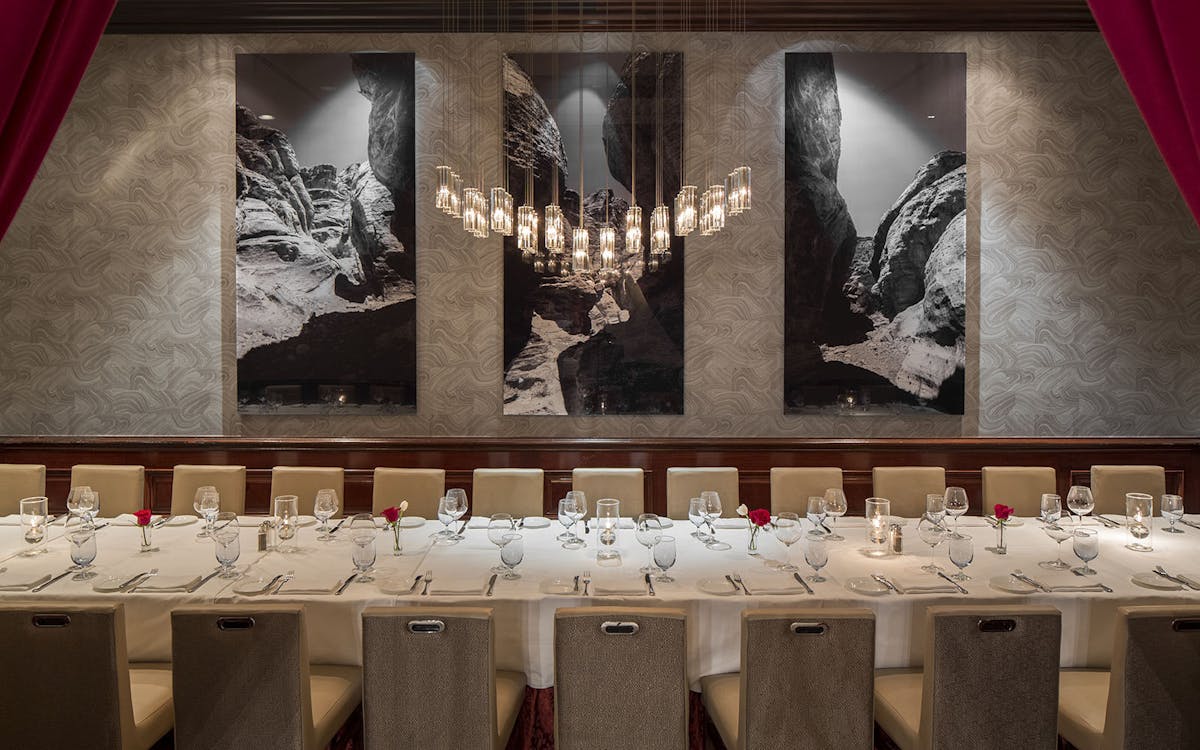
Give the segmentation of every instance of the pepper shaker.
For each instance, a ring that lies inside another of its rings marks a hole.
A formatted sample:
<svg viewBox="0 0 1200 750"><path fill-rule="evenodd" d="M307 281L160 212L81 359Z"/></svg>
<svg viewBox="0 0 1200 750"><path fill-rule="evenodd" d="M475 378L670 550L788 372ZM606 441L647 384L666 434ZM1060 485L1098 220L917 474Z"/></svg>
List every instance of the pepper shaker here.
<svg viewBox="0 0 1200 750"><path fill-rule="evenodd" d="M889 539L889 547L892 554L903 554L903 532L902 527L898 524L891 524L889 528L888 541Z"/></svg>

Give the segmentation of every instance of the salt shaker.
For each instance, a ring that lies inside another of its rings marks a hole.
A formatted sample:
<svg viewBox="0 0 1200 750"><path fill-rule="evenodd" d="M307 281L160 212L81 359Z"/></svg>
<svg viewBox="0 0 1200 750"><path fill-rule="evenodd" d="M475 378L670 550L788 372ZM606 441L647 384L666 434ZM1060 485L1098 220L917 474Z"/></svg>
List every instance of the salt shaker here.
<svg viewBox="0 0 1200 750"><path fill-rule="evenodd" d="M903 554L903 534L902 527L898 524L891 524L889 528L888 541L889 539L889 547L892 554Z"/></svg>
<svg viewBox="0 0 1200 750"><path fill-rule="evenodd" d="M277 545L276 531L273 523L268 520L261 523L258 529L257 544L258 551L267 551L274 550Z"/></svg>

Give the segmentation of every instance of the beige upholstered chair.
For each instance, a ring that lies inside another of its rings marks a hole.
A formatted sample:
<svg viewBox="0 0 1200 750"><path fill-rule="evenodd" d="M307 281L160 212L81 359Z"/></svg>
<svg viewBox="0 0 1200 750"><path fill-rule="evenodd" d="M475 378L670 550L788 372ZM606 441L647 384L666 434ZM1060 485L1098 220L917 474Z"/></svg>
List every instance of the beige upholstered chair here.
<svg viewBox="0 0 1200 750"><path fill-rule="evenodd" d="M738 470L732 467L680 467L667 469L667 517L674 519L686 519L690 499L699 496L702 491L714 491L718 492L722 502L723 515L732 516L740 502L739 493Z"/></svg>
<svg viewBox="0 0 1200 750"><path fill-rule="evenodd" d="M843 489L842 469L834 467L777 467L771 469L770 477L771 487L771 511L776 514L784 511L796 512L803 517L807 512L809 497L824 495L829 488Z"/></svg>
<svg viewBox="0 0 1200 750"><path fill-rule="evenodd" d="M623 516L633 518L645 512L644 495L644 471L639 468L575 468L572 473L572 489L584 492L588 503L589 512L593 511L597 500L604 498L615 498L620 500L620 511Z"/></svg>
<svg viewBox="0 0 1200 750"><path fill-rule="evenodd" d="M241 466L177 465L173 468L171 513L178 515L195 513L194 504L196 489L203 486L213 486L220 494L220 510L244 515L245 510L246 468Z"/></svg>
<svg viewBox="0 0 1200 750"><path fill-rule="evenodd" d="M557 750L612 748L656 750L660 748L681 750L689 745L687 728L689 692L686 674L686 614L681 608L560 608L555 614L555 729Z"/></svg>
<svg viewBox="0 0 1200 750"><path fill-rule="evenodd" d="M1046 494L1056 494L1056 473L1052 467L1000 466L984 466L982 470L982 507L985 515L992 513L995 504L1000 503L1013 507L1017 516L1028 517L1039 517L1041 512L1041 495Z"/></svg>
<svg viewBox="0 0 1200 750"><path fill-rule="evenodd" d="M174 723L170 664L128 664L123 604L65 605L47 602L43 604L0 605L0 640L6 652L0 663L0 745L9 748L100 748L124 750L145 750L165 736Z"/></svg>
<svg viewBox="0 0 1200 750"><path fill-rule="evenodd" d="M926 506L926 495L931 494L942 494L946 491L945 472L942 467L908 466L899 467L875 467L872 472L874 496L889 499L891 514L907 518L918 518L924 514Z"/></svg>
<svg viewBox="0 0 1200 750"><path fill-rule="evenodd" d="M701 680L704 704L727 749L803 747L872 750L874 737L873 698L875 616L869 609L811 609L794 610L760 609L742 612L741 673L708 676Z"/></svg>
<svg viewBox="0 0 1200 750"><path fill-rule="evenodd" d="M409 503L407 514L430 519L436 519L439 499L445 495L445 471L441 469L415 469L378 467L374 470L372 512L377 516L386 508L396 506L406 499Z"/></svg>
<svg viewBox="0 0 1200 750"><path fill-rule="evenodd" d="M339 511L332 517L339 517L344 509L344 470L339 467L309 467L277 466L272 469L271 502L266 512L273 513L274 498L287 495L294 495L298 497L298 513L305 515L313 515L316 495L320 489L333 489L337 492L339 501Z"/></svg>
<svg viewBox="0 0 1200 750"><path fill-rule="evenodd" d="M488 608L448 607L409 607L405 608L369 608L363 611L363 695L364 741L367 748L395 747L401 737L405 746L417 748L505 748L524 700L526 682L524 673L495 671L492 610Z"/></svg>
<svg viewBox="0 0 1200 750"><path fill-rule="evenodd" d="M1111 671L1064 670L1060 676L1058 728L1062 736L1079 750L1115 750L1119 748L1200 748L1200 605L1177 605L1119 607L1117 613Z"/></svg>
<svg viewBox="0 0 1200 750"><path fill-rule="evenodd" d="M543 499L544 472L540 469L502 469L480 468L473 471L473 494L470 511L473 516L488 516L501 512L508 513L515 517L522 516L540 516L544 514Z"/></svg>
<svg viewBox="0 0 1200 750"><path fill-rule="evenodd" d="M1005 750L1019 748L1054 750L1057 746L1057 707L1061 616L1057 608L1041 606L942 606L927 609L924 670L880 670L875 677L875 720L901 749L944 750Z"/></svg>
<svg viewBox="0 0 1200 750"><path fill-rule="evenodd" d="M19 501L24 498L45 496L45 481L46 469L44 465L22 464L0 464L0 515L14 514L19 512Z"/></svg>
<svg viewBox="0 0 1200 750"><path fill-rule="evenodd" d="M1123 515L1126 509L1126 501L1125 497L1127 493L1144 493L1153 496L1156 507L1165 491L1165 472L1162 466L1138 465L1093 465L1091 469L1091 488L1095 504L1093 512L1097 514L1108 513Z"/></svg>
<svg viewBox="0 0 1200 750"><path fill-rule="evenodd" d="M145 504L144 477L144 467L139 465L114 465L80 464L72 467L71 478L71 486L88 486L98 493L100 502L100 513L105 517L113 517L125 513L130 513L143 508Z"/></svg>
<svg viewBox="0 0 1200 750"><path fill-rule="evenodd" d="M303 612L301 605L260 605L185 606L172 611L173 686L176 698L175 747L180 750L288 748L298 750L323 749L361 702L361 669L347 666L310 666Z"/></svg>

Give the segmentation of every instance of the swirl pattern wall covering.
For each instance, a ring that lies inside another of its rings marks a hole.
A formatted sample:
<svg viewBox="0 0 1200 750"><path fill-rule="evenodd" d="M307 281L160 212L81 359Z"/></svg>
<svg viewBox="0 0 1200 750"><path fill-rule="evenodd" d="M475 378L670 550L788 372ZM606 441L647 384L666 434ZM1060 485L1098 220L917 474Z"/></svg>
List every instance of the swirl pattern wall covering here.
<svg viewBox="0 0 1200 750"><path fill-rule="evenodd" d="M470 240L432 207L433 167L448 147L441 98L447 80L460 107L453 144L467 144L466 97L475 92L478 161L496 175L500 117L497 74L500 51L552 51L553 37L337 36L105 37L41 171L0 249L0 434L169 435L789 436L1126 435L1195 434L1200 422L1200 236L1098 34L855 34L837 35L639 35L639 42L684 52L688 170L701 170L714 150L719 168L744 158L754 167L755 207L750 219L714 237L691 239L687 258L685 416L502 418L501 255L499 239ZM964 51L968 57L968 366L966 415L914 419L785 416L782 412L783 361L782 90L784 51ZM238 52L346 52L361 50L415 51L418 59L418 415L363 418L238 416L235 409L233 171L234 54ZM716 74L723 102L743 83L748 93L745 117L711 105L706 80ZM604 37L585 36L586 49L601 50ZM628 47L628 36L612 36L611 49ZM578 38L564 34L559 47L572 50Z"/></svg>

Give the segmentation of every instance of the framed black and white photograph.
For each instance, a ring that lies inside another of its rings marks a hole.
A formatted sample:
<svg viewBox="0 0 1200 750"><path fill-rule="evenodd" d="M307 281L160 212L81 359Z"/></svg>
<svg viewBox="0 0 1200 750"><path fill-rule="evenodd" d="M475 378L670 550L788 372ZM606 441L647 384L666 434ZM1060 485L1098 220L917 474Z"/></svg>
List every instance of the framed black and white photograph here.
<svg viewBox="0 0 1200 750"><path fill-rule="evenodd" d="M785 70L785 411L796 413L851 409L868 413L963 414L965 397L966 339L966 55L959 53L835 53L786 53Z"/></svg>
<svg viewBox="0 0 1200 750"><path fill-rule="evenodd" d="M651 217L656 204L670 205L679 188L682 135L682 55L677 53L510 54L504 58L504 121L510 192L516 205L532 205L539 221L532 245L522 248L518 236L504 238L504 415L682 414L684 409L684 240L671 234L666 253L651 253ZM559 206L565 226L565 250L557 252L547 245L547 206ZM581 213L589 235L585 262L572 255L572 231L580 226ZM641 238L627 238L626 220L631 204L642 209ZM600 230L612 227L612 247L604 247Z"/></svg>
<svg viewBox="0 0 1200 750"><path fill-rule="evenodd" d="M414 55L410 53L360 53L352 54L240 54L236 61L237 384L239 412L300 413L338 409L354 412L413 412L416 406L415 179Z"/></svg>

